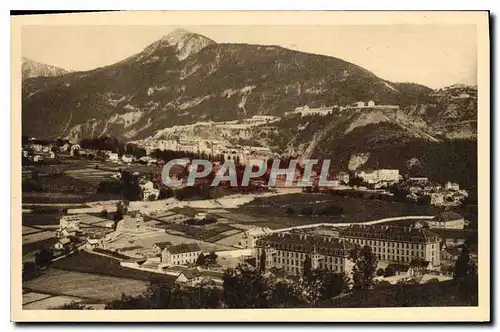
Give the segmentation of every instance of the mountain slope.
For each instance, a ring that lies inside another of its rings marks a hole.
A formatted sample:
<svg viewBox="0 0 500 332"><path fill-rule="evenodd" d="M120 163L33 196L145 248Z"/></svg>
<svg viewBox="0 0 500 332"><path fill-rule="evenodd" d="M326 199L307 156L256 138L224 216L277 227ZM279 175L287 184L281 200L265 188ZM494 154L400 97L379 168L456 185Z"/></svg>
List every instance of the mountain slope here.
<svg viewBox="0 0 500 332"><path fill-rule="evenodd" d="M69 72L69 71L61 68L49 65L36 62L25 57L22 57L22 78L25 79L34 77L47 76L58 76L63 75Z"/></svg>
<svg viewBox="0 0 500 332"><path fill-rule="evenodd" d="M177 124L184 124L206 120L218 121L244 118L259 114L282 115L298 106L345 105L361 100L373 100L377 103L407 105L430 102L430 89L419 85L391 83L358 66L336 58L293 51L276 46L269 46L238 44L217 44L205 37L184 31L175 31L147 47L141 52L113 65L86 72L80 72L52 78L45 77L28 80L23 83L23 134L48 138L63 137L82 138L105 134L127 139L147 137L157 130Z"/></svg>

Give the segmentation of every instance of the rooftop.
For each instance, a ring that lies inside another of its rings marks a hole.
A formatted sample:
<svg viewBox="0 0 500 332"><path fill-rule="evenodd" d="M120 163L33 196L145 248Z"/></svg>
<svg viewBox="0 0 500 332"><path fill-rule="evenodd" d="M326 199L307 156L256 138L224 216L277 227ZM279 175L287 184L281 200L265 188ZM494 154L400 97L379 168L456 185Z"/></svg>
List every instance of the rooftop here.
<svg viewBox="0 0 500 332"><path fill-rule="evenodd" d="M439 235L425 228L406 227L402 227L383 225L350 225L350 226L340 231L340 237L346 237L359 238L376 239L392 241L417 242L430 242L439 240Z"/></svg>
<svg viewBox="0 0 500 332"><path fill-rule="evenodd" d="M440 222L449 222L457 220L464 219L464 217L457 213L452 211L446 211L436 216L433 220Z"/></svg>
<svg viewBox="0 0 500 332"><path fill-rule="evenodd" d="M196 252L201 251L200 247L195 243L185 243L177 245L168 247L167 250L172 254L178 254L183 253Z"/></svg>
<svg viewBox="0 0 500 332"><path fill-rule="evenodd" d="M164 248L172 245L172 243L168 241L164 242L158 242L153 244L163 250Z"/></svg>
<svg viewBox="0 0 500 332"><path fill-rule="evenodd" d="M310 253L315 251L319 253L329 254L329 252L333 254L332 250L343 250L342 254L347 254L347 251L354 248L354 245L350 242L337 239L337 238L306 234L286 233L274 233L263 238L257 241L257 246L269 245L270 246L279 248L285 246L287 250Z"/></svg>

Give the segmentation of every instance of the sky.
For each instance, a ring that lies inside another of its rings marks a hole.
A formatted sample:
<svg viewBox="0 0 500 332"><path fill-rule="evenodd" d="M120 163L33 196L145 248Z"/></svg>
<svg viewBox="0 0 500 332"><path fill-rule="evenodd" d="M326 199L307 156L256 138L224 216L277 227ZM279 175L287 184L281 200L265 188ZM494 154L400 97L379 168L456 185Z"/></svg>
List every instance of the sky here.
<svg viewBox="0 0 500 332"><path fill-rule="evenodd" d="M351 62L371 71L379 77L395 82L414 82L434 88L439 88L457 83L475 85L477 78L477 64L476 27L472 25L369 25L289 26L145 26L74 26L25 26L22 31L22 55L35 61L71 70L88 70L115 63L139 52L151 43L177 28L181 28L204 35L218 43L243 43L280 46L304 52L333 56Z"/></svg>

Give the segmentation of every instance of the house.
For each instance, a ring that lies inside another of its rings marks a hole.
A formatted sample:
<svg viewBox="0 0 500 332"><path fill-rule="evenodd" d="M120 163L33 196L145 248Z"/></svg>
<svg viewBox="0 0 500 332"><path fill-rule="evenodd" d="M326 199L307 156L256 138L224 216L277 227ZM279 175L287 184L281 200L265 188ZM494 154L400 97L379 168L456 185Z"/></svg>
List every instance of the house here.
<svg viewBox="0 0 500 332"><path fill-rule="evenodd" d="M178 284L190 286L194 286L198 285L202 282L203 278L200 273L197 269L188 269L181 271L175 280L175 283Z"/></svg>
<svg viewBox="0 0 500 332"><path fill-rule="evenodd" d="M350 179L349 173L345 172L340 172L335 176L335 180L339 181L339 183L348 184Z"/></svg>
<svg viewBox="0 0 500 332"><path fill-rule="evenodd" d="M375 106L375 102L371 100L369 102L368 100L367 107L374 107Z"/></svg>
<svg viewBox="0 0 500 332"><path fill-rule="evenodd" d="M164 241L166 242L158 242L153 244L153 249L154 249L160 252L164 250L166 248L173 245L172 244L172 243L168 241Z"/></svg>
<svg viewBox="0 0 500 332"><path fill-rule="evenodd" d="M408 264L400 263L391 263L387 265L386 270L391 270L393 271L395 276L401 276L405 277L409 275L410 266Z"/></svg>
<svg viewBox="0 0 500 332"><path fill-rule="evenodd" d="M119 156L118 153L110 153L107 155L107 159L111 161L117 161L119 160Z"/></svg>
<svg viewBox="0 0 500 332"><path fill-rule="evenodd" d="M123 159L121 160L125 163L132 163L133 159L133 156L132 155L124 154L121 159Z"/></svg>
<svg viewBox="0 0 500 332"><path fill-rule="evenodd" d="M451 182L447 182L445 185L445 190L458 191L460 190L459 185L459 184Z"/></svg>
<svg viewBox="0 0 500 332"><path fill-rule="evenodd" d="M361 108L365 107L365 103L361 101L357 101L359 102L355 102L352 106L354 107Z"/></svg>
<svg viewBox="0 0 500 332"><path fill-rule="evenodd" d="M87 238L87 242L86 245L87 249L92 249L105 246L104 245L104 238L97 236L91 236Z"/></svg>
<svg viewBox="0 0 500 332"><path fill-rule="evenodd" d="M457 246L445 245L441 251L441 259L442 261L446 261L455 262L461 254L462 248L461 246Z"/></svg>
<svg viewBox="0 0 500 332"><path fill-rule="evenodd" d="M431 230L440 236L442 240L442 244L449 246L456 246L460 245L465 244L467 240L471 237L477 236L477 232L473 232L465 230L460 229L440 228L435 228Z"/></svg>
<svg viewBox="0 0 500 332"><path fill-rule="evenodd" d="M63 250L71 244L71 240L68 237L64 237L64 238L59 239L59 241L55 243L54 248L57 250Z"/></svg>
<svg viewBox="0 0 500 332"><path fill-rule="evenodd" d="M252 228L247 230L243 232L240 245L244 248L255 248L256 246L256 241L272 233L272 229L265 227L254 227Z"/></svg>
<svg viewBox="0 0 500 332"><path fill-rule="evenodd" d="M430 196L430 204L436 206L440 206L444 205L444 195L441 193L431 193Z"/></svg>
<svg viewBox="0 0 500 332"><path fill-rule="evenodd" d="M430 261L425 260L418 258L416 258L411 261L409 265L409 269L407 274L408 276L413 278L421 276L427 272L433 269L433 266Z"/></svg>
<svg viewBox="0 0 500 332"><path fill-rule="evenodd" d="M81 149L80 145L76 144L75 144L70 147L70 156L73 156L78 155L78 154Z"/></svg>
<svg viewBox="0 0 500 332"><path fill-rule="evenodd" d="M179 245L169 246L164 248L161 253L161 263L169 265L183 265L194 264L202 252L199 246L195 243L184 243Z"/></svg>
<svg viewBox="0 0 500 332"><path fill-rule="evenodd" d="M429 228L440 228L459 229L463 229L465 222L464 217L457 213L452 211L446 211L427 221Z"/></svg>
<svg viewBox="0 0 500 332"><path fill-rule="evenodd" d="M49 151L48 154L47 158L52 159L56 158L55 157L55 152L51 151Z"/></svg>
<svg viewBox="0 0 500 332"><path fill-rule="evenodd" d="M59 221L60 225L59 226L59 230L62 231L64 229L72 229L79 230L80 221L80 217L77 215L64 215L62 216L61 216Z"/></svg>
<svg viewBox="0 0 500 332"><path fill-rule="evenodd" d="M40 155L36 155L33 157L33 161L35 162L39 162L43 161L43 157Z"/></svg>

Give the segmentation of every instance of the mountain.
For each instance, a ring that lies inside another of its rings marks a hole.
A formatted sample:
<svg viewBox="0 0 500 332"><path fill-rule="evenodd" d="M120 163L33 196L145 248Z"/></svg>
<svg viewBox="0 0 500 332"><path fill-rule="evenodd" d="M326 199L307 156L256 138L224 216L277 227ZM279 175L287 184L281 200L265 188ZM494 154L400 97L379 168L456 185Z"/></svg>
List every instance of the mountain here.
<svg viewBox="0 0 500 332"><path fill-rule="evenodd" d="M40 63L29 59L25 57L22 57L22 76L23 80L28 78L44 76L58 76L63 75L69 72L69 71L61 68Z"/></svg>
<svg viewBox="0 0 500 332"><path fill-rule="evenodd" d="M23 81L23 134L48 138L72 136L83 137L105 134L129 139L147 137L155 131L176 124L185 124L205 120L216 121L238 119L259 114L282 115L298 106L343 105L362 100L373 100L378 103L409 105L419 102L428 102L431 89L417 84L402 84L389 82L358 66L340 59L289 50L282 47L240 44L218 44L200 35L176 30L148 46L141 52L113 65L84 72L77 72L58 77L40 77Z"/></svg>
<svg viewBox="0 0 500 332"><path fill-rule="evenodd" d="M436 90L418 84L390 82L359 66L334 57L305 53L271 45L219 44L203 36L183 30L175 30L130 57L112 65L84 72L73 72L62 76L29 78L23 81L22 93L23 135L45 138L69 138L74 141L106 135L129 141L161 139L165 128L175 126L178 137L197 140L223 137L233 143L249 142L270 147L276 151L292 155L332 157L338 169L366 167L395 167L419 164L426 170L440 169L444 172L462 162L461 172L449 179L473 184L474 178L462 179L470 173L475 175L474 166L463 162L464 155L474 162L474 150L477 131L477 88L458 85ZM370 99L377 105L399 105L399 109L384 107L356 109L335 108L334 113L325 117L283 118L285 114L300 106L343 106ZM248 119L255 115L276 115L284 119L269 126L257 126L240 133L213 122Z"/></svg>

